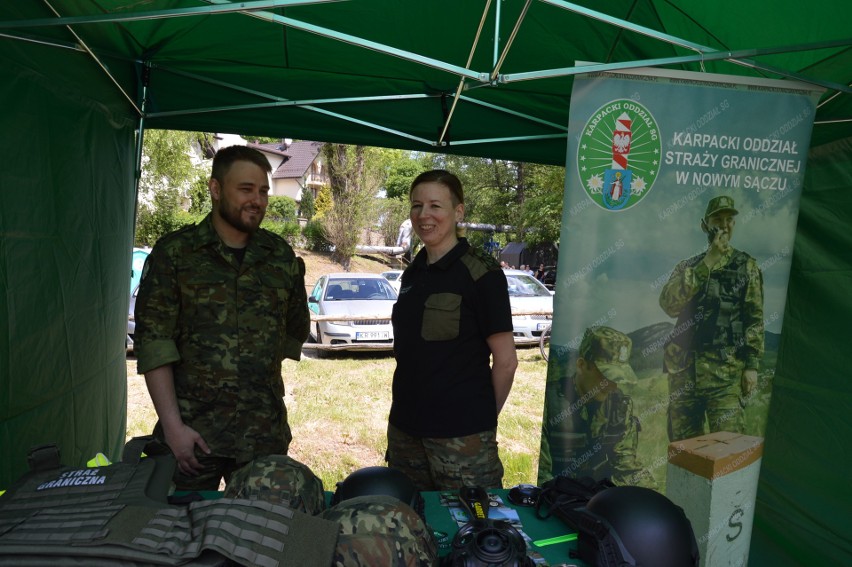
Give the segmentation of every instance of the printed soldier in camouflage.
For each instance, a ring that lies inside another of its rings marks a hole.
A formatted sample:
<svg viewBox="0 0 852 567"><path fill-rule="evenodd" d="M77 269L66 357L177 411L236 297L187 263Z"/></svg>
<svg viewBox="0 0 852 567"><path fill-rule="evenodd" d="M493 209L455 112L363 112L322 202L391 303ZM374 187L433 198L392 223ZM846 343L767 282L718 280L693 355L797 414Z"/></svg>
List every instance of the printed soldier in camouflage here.
<svg viewBox="0 0 852 567"><path fill-rule="evenodd" d="M542 484L558 475L573 477L590 477L596 480L608 478L616 485L634 485L657 488L654 478L637 456L638 437L641 427L638 418L634 415L632 398L623 392L622 387L637 385L637 378L629 362L632 346L631 338L615 329L601 326L587 328L577 353L576 374L553 383L558 386L557 391L548 394L544 412L538 483Z"/></svg>
<svg viewBox="0 0 852 567"><path fill-rule="evenodd" d="M730 243L737 213L732 197L720 196L710 200L700 224L709 242L707 251L680 262L673 271L660 296L660 305L669 316L678 318L665 346L664 371L668 374L670 402L668 420L669 439L673 441L695 437L705 433L705 418L710 431L744 432L744 400L748 399L757 385L757 373L764 349L763 292L762 274L755 259L746 253L733 248Z"/></svg>
<svg viewBox="0 0 852 567"><path fill-rule="evenodd" d="M256 499L283 505L316 516L325 510L325 497L323 483L308 466L285 455L268 455L254 460L234 472L224 492L224 498Z"/></svg>
<svg viewBox="0 0 852 567"><path fill-rule="evenodd" d="M137 298L135 348L139 373L143 373L159 419L153 434L168 445L177 458L176 487L183 490L216 490L223 476L226 482L233 471L260 455L286 454L291 438L284 401L281 363L284 358L298 360L309 330L303 263L281 237L260 227L268 202L270 164L261 153L243 145L221 149L214 157L212 175L208 183L213 205L211 213L200 223L166 235L157 242L146 261Z"/></svg>
<svg viewBox="0 0 852 567"><path fill-rule="evenodd" d="M391 496L379 495L371 495L352 498L339 503L324 512L322 518L340 523L341 527L333 563L334 567L373 567L377 566L400 567L430 567L438 564L438 548L433 532L410 506Z"/></svg>

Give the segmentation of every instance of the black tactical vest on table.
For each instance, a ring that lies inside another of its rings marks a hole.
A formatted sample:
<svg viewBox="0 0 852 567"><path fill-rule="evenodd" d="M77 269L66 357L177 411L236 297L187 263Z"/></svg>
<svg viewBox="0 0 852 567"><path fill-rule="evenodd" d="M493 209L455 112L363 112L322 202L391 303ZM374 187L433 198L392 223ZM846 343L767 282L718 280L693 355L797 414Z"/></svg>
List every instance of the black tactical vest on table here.
<svg viewBox="0 0 852 567"><path fill-rule="evenodd" d="M82 468L61 467L56 447L41 447L30 456L31 471L14 484L0 499L0 566L62 565L245 565L272 567L291 565L326 567L331 564L339 528L338 524L265 501L238 499L201 500L185 506L170 505L167 499L176 462L170 454L160 454L151 438L138 438L128 443L122 461L104 467ZM149 456L141 458L143 448Z"/></svg>

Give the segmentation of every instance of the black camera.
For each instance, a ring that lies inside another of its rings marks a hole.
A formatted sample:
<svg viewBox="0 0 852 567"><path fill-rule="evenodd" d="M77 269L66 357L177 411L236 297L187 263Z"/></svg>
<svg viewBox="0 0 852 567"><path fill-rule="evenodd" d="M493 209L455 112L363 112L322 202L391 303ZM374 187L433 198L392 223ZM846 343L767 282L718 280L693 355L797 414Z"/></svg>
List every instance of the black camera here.
<svg viewBox="0 0 852 567"><path fill-rule="evenodd" d="M510 524L503 520L473 520L460 528L452 543L452 550L442 563L442 567L482 567L496 565L512 567L533 567L534 563L526 554L526 544L520 533Z"/></svg>
<svg viewBox="0 0 852 567"><path fill-rule="evenodd" d="M489 503L487 491L480 487L464 487L459 490L459 500L466 509L470 520L460 528L453 540L451 553L441 562L442 567L483 567L497 565L512 567L534 567L534 563L526 554L526 543L521 534L510 523L503 520L492 520L487 518Z"/></svg>

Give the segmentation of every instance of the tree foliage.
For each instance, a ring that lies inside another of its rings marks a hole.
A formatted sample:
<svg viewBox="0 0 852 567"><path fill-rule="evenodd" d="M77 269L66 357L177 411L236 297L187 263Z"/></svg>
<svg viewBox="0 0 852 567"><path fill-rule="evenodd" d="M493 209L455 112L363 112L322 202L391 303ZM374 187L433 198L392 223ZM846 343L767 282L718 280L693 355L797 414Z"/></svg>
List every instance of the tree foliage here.
<svg viewBox="0 0 852 567"><path fill-rule="evenodd" d="M395 246L399 232L400 225L409 217L410 206L406 195L406 198L396 197L392 198L376 199L377 203L377 207L378 229L382 236L383 241L386 246Z"/></svg>
<svg viewBox="0 0 852 567"><path fill-rule="evenodd" d="M563 207L563 192L565 173L564 167L549 166L536 164L529 164L528 175L529 180L527 193L522 210L525 226L535 230L528 231L526 241L531 245L548 242L559 242Z"/></svg>
<svg viewBox="0 0 852 567"><path fill-rule="evenodd" d="M143 138L142 167L137 204L136 235L134 240L137 245L152 245L163 235L178 228L188 221L182 207L185 200L193 203L192 213L199 214L204 213L204 207L201 203L202 183L209 175L205 167L192 161L191 147L203 137L201 133L161 130L148 130Z"/></svg>
<svg viewBox="0 0 852 567"><path fill-rule="evenodd" d="M314 202L314 208L315 212L313 218L315 220L319 220L323 217L332 209L333 205L331 187L328 185L322 185Z"/></svg>
<svg viewBox="0 0 852 567"><path fill-rule="evenodd" d="M363 230L373 224L370 215L372 202L383 180L377 149L363 146L349 146L342 144L326 144L323 148L326 165L328 169L333 207L322 216L322 223L326 237L335 247L331 258L340 264L347 272Z"/></svg>
<svg viewBox="0 0 852 567"><path fill-rule="evenodd" d="M386 197L392 199L403 199L407 201L411 184L418 174L429 169L429 160L422 155L403 150L379 149L378 153L380 164L385 174L384 179L384 186Z"/></svg>
<svg viewBox="0 0 852 567"><path fill-rule="evenodd" d="M558 241L561 226L564 168L511 161L327 143L322 150L331 180L330 186L322 186L315 199L309 190L303 190L298 213L313 222L308 241L322 248L335 250L333 256L346 270L365 229L379 230L386 246L395 245L400 223L408 216L408 193L412 180L423 171L439 168L451 171L460 177L465 191L465 220L471 223L512 227L508 233L468 230L467 237L475 247L494 241L503 248L509 241L523 241L530 245ZM194 162L189 151L190 146L198 147L208 159L212 135L192 132L150 130L146 132L143 147L143 166L140 190L135 241L137 245L152 245L160 236L189 222L200 220L211 208L207 185L209 168ZM269 222L276 222L275 230L289 237L297 235L296 202L272 196L267 214ZM380 189L384 189L385 198L377 198Z"/></svg>
<svg viewBox="0 0 852 567"><path fill-rule="evenodd" d="M212 204L209 193L208 182L209 178L205 169L202 173L201 171L198 176L189 188L189 202L190 200L189 213L205 215L212 210Z"/></svg>
<svg viewBox="0 0 852 567"><path fill-rule="evenodd" d="M299 212L300 216L308 220L312 219L315 213L315 201L312 190L308 187L302 187L299 207Z"/></svg>
<svg viewBox="0 0 852 567"><path fill-rule="evenodd" d="M474 157L428 154L427 167L446 169L458 175L463 184L465 193L465 220L471 223L513 227L509 232L497 232L491 233L468 230L467 237L473 245L480 245L492 238L503 248L509 241L523 241L530 245L551 241L558 241L560 231L562 208L562 191L564 180L564 168L537 164Z"/></svg>

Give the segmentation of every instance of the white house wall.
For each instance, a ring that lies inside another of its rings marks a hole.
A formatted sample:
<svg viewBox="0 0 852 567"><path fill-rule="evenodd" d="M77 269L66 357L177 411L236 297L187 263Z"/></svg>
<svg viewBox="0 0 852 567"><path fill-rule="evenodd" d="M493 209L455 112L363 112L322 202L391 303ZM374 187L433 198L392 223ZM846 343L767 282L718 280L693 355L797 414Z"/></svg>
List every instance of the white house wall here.
<svg viewBox="0 0 852 567"><path fill-rule="evenodd" d="M276 196L284 196L289 197L299 202L301 197L301 186L296 179L273 179L273 189L272 194Z"/></svg>

